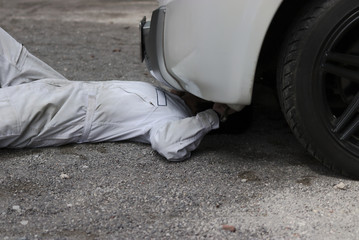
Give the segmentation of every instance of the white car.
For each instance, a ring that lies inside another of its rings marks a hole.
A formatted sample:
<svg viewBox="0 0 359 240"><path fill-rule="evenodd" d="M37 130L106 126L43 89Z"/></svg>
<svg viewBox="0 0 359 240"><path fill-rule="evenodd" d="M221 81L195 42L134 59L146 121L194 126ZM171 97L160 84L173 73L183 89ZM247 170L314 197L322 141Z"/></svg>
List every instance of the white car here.
<svg viewBox="0 0 359 240"><path fill-rule="evenodd" d="M154 11L150 21L143 20L141 24L143 56L150 71L156 79L169 85L176 89L189 92L204 99L228 104L233 109L240 110L246 105L251 104L252 92L254 80L262 73L276 73L279 99L285 116L291 128L296 136L309 152L327 166L355 178L359 178L359 14L359 0L353 0L171 0L161 1L160 7Z"/></svg>

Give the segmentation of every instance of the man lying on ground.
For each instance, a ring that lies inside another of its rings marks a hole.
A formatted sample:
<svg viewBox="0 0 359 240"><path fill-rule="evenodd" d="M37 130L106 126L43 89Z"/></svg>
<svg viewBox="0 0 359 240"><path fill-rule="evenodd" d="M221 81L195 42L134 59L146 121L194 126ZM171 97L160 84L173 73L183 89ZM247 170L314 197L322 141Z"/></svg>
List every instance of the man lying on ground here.
<svg viewBox="0 0 359 240"><path fill-rule="evenodd" d="M182 160L188 158L193 150L197 148L204 136L210 131L219 127L219 115L224 114L228 109L223 105L216 103L214 107L218 113L211 109L196 113L197 100L187 94L180 96L144 82L122 81L96 81L92 82L70 81L27 51L28 50L0 28L0 147L15 148L57 146L72 143L81 143L129 140L151 144L152 148L169 160Z"/></svg>

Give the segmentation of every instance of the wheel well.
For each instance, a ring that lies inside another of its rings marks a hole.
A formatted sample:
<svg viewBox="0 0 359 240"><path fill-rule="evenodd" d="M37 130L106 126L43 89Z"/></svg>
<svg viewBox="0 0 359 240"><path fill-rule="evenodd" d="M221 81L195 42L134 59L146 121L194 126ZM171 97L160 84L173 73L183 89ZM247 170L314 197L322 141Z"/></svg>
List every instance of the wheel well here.
<svg viewBox="0 0 359 240"><path fill-rule="evenodd" d="M278 10L269 27L265 37L259 57L257 67L255 81L274 86L276 85L276 73L279 55L281 51L282 44L286 37L288 31L293 23L297 18L302 9L306 4L313 0L284 0Z"/></svg>

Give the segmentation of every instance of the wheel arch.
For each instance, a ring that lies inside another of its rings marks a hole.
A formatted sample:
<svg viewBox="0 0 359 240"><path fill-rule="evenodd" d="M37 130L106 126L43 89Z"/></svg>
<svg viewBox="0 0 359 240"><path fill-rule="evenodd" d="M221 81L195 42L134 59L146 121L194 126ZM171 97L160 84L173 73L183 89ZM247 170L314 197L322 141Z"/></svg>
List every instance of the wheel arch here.
<svg viewBox="0 0 359 240"><path fill-rule="evenodd" d="M260 53L258 59L256 71L255 76L255 82L259 82L275 87L276 81L276 72L278 65L278 60L281 50L282 45L285 40L286 36L292 25L294 21L295 21L305 5L312 0L284 0L278 9L268 29L262 45Z"/></svg>

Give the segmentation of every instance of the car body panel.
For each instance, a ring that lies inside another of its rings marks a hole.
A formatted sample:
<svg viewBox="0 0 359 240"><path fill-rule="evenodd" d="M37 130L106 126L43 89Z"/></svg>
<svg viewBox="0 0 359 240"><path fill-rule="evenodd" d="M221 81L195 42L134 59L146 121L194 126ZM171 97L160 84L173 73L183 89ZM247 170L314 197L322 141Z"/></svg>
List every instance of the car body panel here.
<svg viewBox="0 0 359 240"><path fill-rule="evenodd" d="M252 90L257 62L263 41L271 21L283 0L176 0L168 1L160 1L160 5L165 4L165 14L163 36L163 57L166 68L171 77L165 80L179 90L184 90L204 99L234 105L247 105L251 103Z"/></svg>

